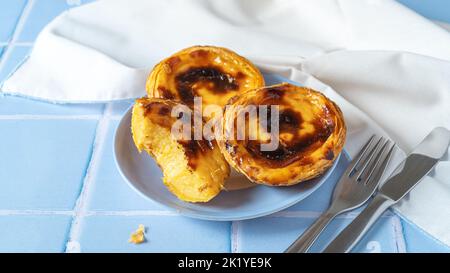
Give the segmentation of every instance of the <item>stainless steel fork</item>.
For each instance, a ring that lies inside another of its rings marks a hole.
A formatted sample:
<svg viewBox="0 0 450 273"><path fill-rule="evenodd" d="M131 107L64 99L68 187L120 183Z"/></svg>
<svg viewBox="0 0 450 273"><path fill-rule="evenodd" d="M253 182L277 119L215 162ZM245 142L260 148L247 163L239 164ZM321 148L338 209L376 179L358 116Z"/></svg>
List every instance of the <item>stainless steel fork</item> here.
<svg viewBox="0 0 450 273"><path fill-rule="evenodd" d="M394 143L381 137L377 137L373 135L350 164L334 190L331 204L327 211L318 218L315 223L304 232L284 253L300 253L307 252L330 221L338 215L356 208L364 204L373 194L379 185L381 177L389 161L395 145Z"/></svg>

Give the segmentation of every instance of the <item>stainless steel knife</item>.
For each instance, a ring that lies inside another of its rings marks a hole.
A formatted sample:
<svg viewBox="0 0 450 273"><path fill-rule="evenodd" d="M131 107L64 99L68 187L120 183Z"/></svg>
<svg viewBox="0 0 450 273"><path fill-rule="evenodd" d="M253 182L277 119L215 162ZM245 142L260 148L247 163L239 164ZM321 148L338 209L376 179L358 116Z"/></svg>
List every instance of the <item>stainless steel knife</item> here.
<svg viewBox="0 0 450 273"><path fill-rule="evenodd" d="M364 235L382 214L386 210L393 205L398 202L420 182L433 168L445 154L448 149L450 142L450 131L442 127L438 127L433 130L413 151L403 162L399 164L362 213L357 216L327 247L323 253L338 253L349 252Z"/></svg>

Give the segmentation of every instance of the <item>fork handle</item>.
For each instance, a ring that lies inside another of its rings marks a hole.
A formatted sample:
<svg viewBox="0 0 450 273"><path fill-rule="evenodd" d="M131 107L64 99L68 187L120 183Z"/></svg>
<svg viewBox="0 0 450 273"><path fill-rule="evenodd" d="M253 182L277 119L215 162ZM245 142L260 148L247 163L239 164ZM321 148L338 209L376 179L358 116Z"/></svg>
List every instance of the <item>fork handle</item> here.
<svg viewBox="0 0 450 273"><path fill-rule="evenodd" d="M328 223L338 214L329 209L328 211L323 214L292 244L284 253L306 253L316 240L320 234L328 224Z"/></svg>
<svg viewBox="0 0 450 273"><path fill-rule="evenodd" d="M377 194L374 198L364 210L326 247L326 249L322 252L327 253L348 253L359 241L367 232L383 213L385 211L391 206L392 206L395 202L380 194Z"/></svg>

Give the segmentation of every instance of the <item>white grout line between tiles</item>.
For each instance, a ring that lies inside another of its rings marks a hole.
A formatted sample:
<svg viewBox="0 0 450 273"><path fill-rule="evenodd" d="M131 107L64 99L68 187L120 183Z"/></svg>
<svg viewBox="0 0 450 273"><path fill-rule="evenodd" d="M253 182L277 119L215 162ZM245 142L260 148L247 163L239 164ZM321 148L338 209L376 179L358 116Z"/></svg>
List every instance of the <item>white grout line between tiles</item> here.
<svg viewBox="0 0 450 273"><path fill-rule="evenodd" d="M90 210L84 210L83 217L100 216L184 216L176 211L168 210L120 210L116 211ZM30 215L34 214L39 215L53 214L70 215L81 215L76 213L76 208L74 211L68 210L44 210L0 210L0 216L11 215ZM318 218L321 214L320 212L308 211L287 211L285 212L281 212L266 216L264 217L289 218L296 218L300 219L311 218ZM351 213L344 215L339 216L336 218L345 219L352 219L356 217L357 213ZM236 231L238 226L239 221L231 221L234 225L234 230ZM382 216L384 218L389 218L395 216L393 215L387 214Z"/></svg>
<svg viewBox="0 0 450 273"><path fill-rule="evenodd" d="M396 242L397 251L400 253L406 253L407 251L405 237L403 231L403 229L402 224L400 219L397 215L393 215L391 219L392 225L394 230L395 244Z"/></svg>
<svg viewBox="0 0 450 273"><path fill-rule="evenodd" d="M90 211L86 212L85 217L94 216L181 216L180 214L175 211L170 211L148 210L141 210L131 211L127 210L129 211Z"/></svg>
<svg viewBox="0 0 450 273"><path fill-rule="evenodd" d="M230 237L231 251L233 253L239 253L239 230L240 222L238 221L232 221L231 226L231 239Z"/></svg>
<svg viewBox="0 0 450 273"><path fill-rule="evenodd" d="M49 114L0 114L0 120L94 120L99 119L103 117L101 114L83 115L69 115ZM107 119L113 121L117 121L122 119L124 117L121 115L115 114L111 114L105 117Z"/></svg>
<svg viewBox="0 0 450 273"><path fill-rule="evenodd" d="M12 51L12 45L14 45L18 39L19 37L30 13L34 4L35 0L28 0L26 5L19 19L15 29L11 40L10 43L6 45L7 47L0 60L0 71L2 71Z"/></svg>
<svg viewBox="0 0 450 273"><path fill-rule="evenodd" d="M99 119L103 116L101 115L49 115L27 115L20 114L16 115L0 115L0 120L95 120Z"/></svg>
<svg viewBox="0 0 450 273"><path fill-rule="evenodd" d="M323 212L310 211L281 211L268 216L269 217L293 218L316 218L321 217L319 216L323 214ZM350 212L338 216L335 218L344 219L352 219L356 217L360 212ZM385 212L381 217L385 218L394 216L391 212Z"/></svg>
<svg viewBox="0 0 450 273"><path fill-rule="evenodd" d="M30 215L62 215L73 216L74 212L70 210L0 210L0 216L5 216Z"/></svg>
<svg viewBox="0 0 450 273"><path fill-rule="evenodd" d="M278 212L268 216L269 217L273 217L292 218L299 218L297 217L304 218L318 218L322 213L323 212L307 211L281 211L279 212Z"/></svg>
<svg viewBox="0 0 450 273"><path fill-rule="evenodd" d="M105 143L106 138L110 121L107 117L110 116L112 109L112 105L107 103L102 117L98 123L90 160L82 186L82 188L74 209L74 215L70 229L68 241L66 247L66 252L79 252L80 248L78 242L81 230L81 223L83 218L87 213L87 206L91 191L91 187L96 177L100 160Z"/></svg>

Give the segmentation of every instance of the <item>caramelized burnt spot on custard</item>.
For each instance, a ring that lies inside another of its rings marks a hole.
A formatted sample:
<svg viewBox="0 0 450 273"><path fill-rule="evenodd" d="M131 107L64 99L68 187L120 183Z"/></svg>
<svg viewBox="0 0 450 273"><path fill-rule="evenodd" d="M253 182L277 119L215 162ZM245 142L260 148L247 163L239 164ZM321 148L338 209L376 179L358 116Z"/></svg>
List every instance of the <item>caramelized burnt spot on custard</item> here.
<svg viewBox="0 0 450 273"><path fill-rule="evenodd" d="M192 129L190 138L185 140L178 140L177 142L183 146L186 157L188 161L188 166L194 170L197 168L199 160L202 154L208 153L208 151L213 150L214 146L211 141L203 138L196 141L193 128ZM183 112L180 112L177 117L178 120L183 120ZM195 117L191 116L191 123L189 124L185 124L185 126L189 126L194 123L194 118Z"/></svg>
<svg viewBox="0 0 450 273"><path fill-rule="evenodd" d="M166 101L149 101L145 99L140 99L136 101L144 107L144 115L154 123L171 131L171 129L176 120L184 121L183 117L185 113L180 111L176 117L171 116L173 107L178 104ZM181 139L176 141L183 146L186 157L188 161L188 166L195 170L197 167L198 162L201 155L213 149L213 145L211 141L205 139L195 140L194 135L194 130L191 128L191 135L189 139ZM191 117L191 123L184 123L184 126L190 126L194 123L192 114Z"/></svg>
<svg viewBox="0 0 450 273"><path fill-rule="evenodd" d="M244 139L239 139L237 130L233 132L233 138L219 141L220 148L228 162L251 180L258 183L275 186L284 185L291 185L314 178L324 172L333 162L342 149L346 131L341 111L336 105L322 94L318 92L307 88L299 87L286 83L252 90L229 99L229 107L225 108L223 133L225 138L233 128L238 128L239 132L245 131ZM256 106L257 114L247 115L245 106ZM239 121L243 117L245 121L245 126L239 126ZM266 111L261 111L261 107L265 107ZM249 124L253 121L253 125Z"/></svg>
<svg viewBox="0 0 450 273"><path fill-rule="evenodd" d="M275 167L284 167L296 161L305 160L302 162L307 163L309 153L322 146L327 140L334 130L334 123L330 117L323 117L315 118L312 122L308 122L308 126L313 126L313 132L309 133L301 133L302 126L305 126L301 113L289 108L280 110L278 118L279 138L277 148L274 150L266 151L262 149L260 140L248 140L245 146L249 153L262 163ZM267 117L259 117L259 119L264 118L267 120L267 132L271 134L271 108L268 106ZM266 97L268 100L281 99L283 93L279 90L273 91L268 93L273 97ZM335 157L327 154L329 161Z"/></svg>
<svg viewBox="0 0 450 273"><path fill-rule="evenodd" d="M279 128L278 144L275 150L266 151L260 146L264 143L258 140L245 140L244 146L252 157L260 163L279 168L287 166L296 161L301 161L308 164L309 159L308 154L323 145L334 131L334 123L332 118L326 108L323 109L323 113L311 121L304 121L301 111L295 110L283 100L284 96L289 92L287 84L267 88L252 102L253 104L267 107L267 115L264 117L258 115L258 119L266 118L266 131L271 134L271 121L272 117L271 110L271 106L279 106L278 124ZM312 132L306 133L302 133L301 129L306 126L313 127ZM325 157L330 160L334 159L334 155L328 151Z"/></svg>
<svg viewBox="0 0 450 273"><path fill-rule="evenodd" d="M208 150L212 150L213 146L211 142L207 140L179 140L178 143L181 144L184 148L185 154L188 161L188 165L191 169L196 170L198 166L200 157L203 154L208 152Z"/></svg>
<svg viewBox="0 0 450 273"><path fill-rule="evenodd" d="M266 103L267 104L277 105L278 102L282 99L284 95L287 90L287 86L283 85L278 85L280 86L272 86L265 89L264 88L261 97L262 95L262 102Z"/></svg>
<svg viewBox="0 0 450 273"><path fill-rule="evenodd" d="M181 59L178 57L171 57L168 59L167 60L165 64L166 64L164 68L165 68L165 72L169 74L175 69L175 66L181 62Z"/></svg>
<svg viewBox="0 0 450 273"><path fill-rule="evenodd" d="M207 50L203 49L197 49L199 50L195 50L189 53L190 56L195 59L200 59L207 60L207 59L209 56L209 52Z"/></svg>
<svg viewBox="0 0 450 273"><path fill-rule="evenodd" d="M262 149L260 140L249 140L245 146L249 153L263 164L278 168L287 166L296 161L300 161L305 164L309 163L310 159L308 155L313 151L323 145L333 132L334 126L331 120L326 121L319 117L312 122L314 128L312 133L305 134L299 133L303 123L301 113L286 108L279 113L279 136L278 147L274 150L266 151ZM332 151L328 150L326 157L329 161L334 158ZM270 124L270 117L268 116L267 124ZM269 132L270 134L270 127L268 126Z"/></svg>
<svg viewBox="0 0 450 273"><path fill-rule="evenodd" d="M172 100L176 98L175 97L173 93L165 87L163 86L159 86L157 89L157 90L159 93L161 98Z"/></svg>
<svg viewBox="0 0 450 273"><path fill-rule="evenodd" d="M239 89L239 85L235 78L229 74L223 72L219 67L211 66L205 67L194 67L190 68L186 71L179 74L175 77L176 87L181 100L185 103L191 105L194 101L194 97L199 95L197 91L199 88L203 88L215 94L221 94L230 91L235 91Z"/></svg>
<svg viewBox="0 0 450 273"><path fill-rule="evenodd" d="M249 61L243 57L227 49L213 46L194 46L180 51L157 64L147 79L146 88L149 97L177 100L189 106L193 106L194 98L201 97L204 105L216 105L223 107L231 97L255 88L264 87L264 78L258 69Z"/></svg>

